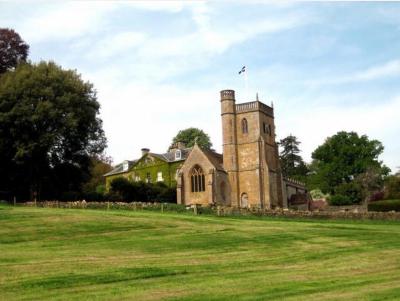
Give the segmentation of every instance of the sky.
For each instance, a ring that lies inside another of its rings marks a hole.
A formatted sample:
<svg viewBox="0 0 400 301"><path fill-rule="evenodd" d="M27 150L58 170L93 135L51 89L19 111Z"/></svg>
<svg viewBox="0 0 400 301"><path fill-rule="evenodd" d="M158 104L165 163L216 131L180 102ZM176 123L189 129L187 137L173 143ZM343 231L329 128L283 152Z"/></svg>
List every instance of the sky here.
<svg viewBox="0 0 400 301"><path fill-rule="evenodd" d="M100 115L108 142L107 154L116 162L140 157L140 149L146 147L157 153L165 152L178 131L190 127L198 127L208 133L216 150L222 152L222 131L220 113L219 90L235 89L237 103L255 101L257 92L261 102L274 105L277 141L291 134L299 139L303 158L310 163L312 152L329 137L340 131L353 131L381 141L386 149L380 159L395 172L400 165L400 2L280 2L243 0L239 1L182 2L170 1L99 1L28 1L0 2L0 27L14 28L30 46L30 59L35 62L52 60L66 69L76 69L83 79L94 84L101 107ZM245 65L248 82L246 89L244 76L237 73Z"/></svg>

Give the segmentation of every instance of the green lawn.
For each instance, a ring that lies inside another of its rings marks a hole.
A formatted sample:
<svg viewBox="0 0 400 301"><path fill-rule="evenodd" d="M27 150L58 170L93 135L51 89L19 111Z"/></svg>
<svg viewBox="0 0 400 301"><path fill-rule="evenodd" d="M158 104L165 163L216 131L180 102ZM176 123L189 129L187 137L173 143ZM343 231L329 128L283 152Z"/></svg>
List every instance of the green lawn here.
<svg viewBox="0 0 400 301"><path fill-rule="evenodd" d="M146 212L54 209L2 206L0 210L0 300L239 300L400 300L400 223L369 221L316 221L264 218L227 218L166 213Z"/></svg>

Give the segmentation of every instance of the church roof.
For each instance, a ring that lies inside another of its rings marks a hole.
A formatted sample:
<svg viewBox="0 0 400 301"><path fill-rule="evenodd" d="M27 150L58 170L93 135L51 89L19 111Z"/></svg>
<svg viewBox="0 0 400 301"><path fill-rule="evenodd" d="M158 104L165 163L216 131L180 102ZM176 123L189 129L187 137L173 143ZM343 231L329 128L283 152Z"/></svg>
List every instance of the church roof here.
<svg viewBox="0 0 400 301"><path fill-rule="evenodd" d="M221 171L225 171L223 167L223 155L211 150L203 150L202 148L202 151L206 156L210 162L214 165L216 169Z"/></svg>

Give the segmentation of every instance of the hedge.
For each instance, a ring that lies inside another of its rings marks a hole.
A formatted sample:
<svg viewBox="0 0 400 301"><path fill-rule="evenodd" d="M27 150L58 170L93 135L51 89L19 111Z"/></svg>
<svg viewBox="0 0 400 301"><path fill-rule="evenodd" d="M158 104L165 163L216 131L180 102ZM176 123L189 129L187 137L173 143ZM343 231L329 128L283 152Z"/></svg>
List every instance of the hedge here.
<svg viewBox="0 0 400 301"><path fill-rule="evenodd" d="M389 211L396 211L400 212L400 199L396 199L398 200L388 200L376 201L368 204L368 211L388 212Z"/></svg>

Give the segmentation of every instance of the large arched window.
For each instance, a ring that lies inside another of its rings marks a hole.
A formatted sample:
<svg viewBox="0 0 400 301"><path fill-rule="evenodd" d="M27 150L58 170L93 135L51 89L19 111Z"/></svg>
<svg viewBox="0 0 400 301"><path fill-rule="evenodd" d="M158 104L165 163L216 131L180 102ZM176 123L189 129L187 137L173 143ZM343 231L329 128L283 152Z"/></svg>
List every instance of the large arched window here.
<svg viewBox="0 0 400 301"><path fill-rule="evenodd" d="M203 171L201 167L197 165L195 165L192 170L191 175L191 191L194 192L198 192L205 191L205 177Z"/></svg>
<svg viewBox="0 0 400 301"><path fill-rule="evenodd" d="M249 133L248 132L248 123L246 119L247 118L243 118L241 122L242 129L242 133L245 134Z"/></svg>

